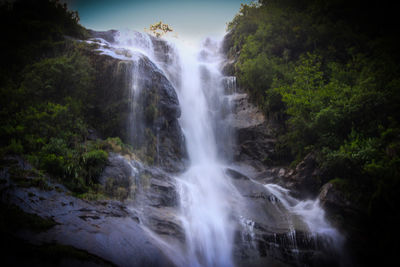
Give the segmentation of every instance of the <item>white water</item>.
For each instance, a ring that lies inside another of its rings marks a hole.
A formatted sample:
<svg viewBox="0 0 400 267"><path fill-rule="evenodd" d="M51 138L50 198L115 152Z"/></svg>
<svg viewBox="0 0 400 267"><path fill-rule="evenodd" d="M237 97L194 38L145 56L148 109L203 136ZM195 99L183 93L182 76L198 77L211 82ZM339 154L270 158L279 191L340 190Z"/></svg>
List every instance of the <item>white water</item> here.
<svg viewBox="0 0 400 267"><path fill-rule="evenodd" d="M220 82L221 75L218 70L219 57L213 47L205 47L201 54L193 47L186 47L181 44L178 48L182 66L182 82L178 95L182 111L181 125L186 138L187 146L190 162L190 166L188 170L178 177L182 212L181 216L187 239L189 262L189 266L233 266L232 255L233 234L234 228L230 217L232 210L230 201L237 193L224 173L224 169L218 154L215 133L213 129L213 121L216 115L214 110L210 104L221 101L223 88Z"/></svg>
<svg viewBox="0 0 400 267"><path fill-rule="evenodd" d="M247 235L248 245L254 249L254 222L234 212L242 210L237 203L242 201L242 197L231 183L231 179L227 177L224 172L225 167L223 163L224 159L218 151L220 143L231 138L229 131L224 130L224 123L220 123L223 116L220 107L224 105L224 89L228 93L236 93L236 81L234 77L222 77L218 67L221 59L214 44L208 41L199 51L188 46L176 45L181 61L181 86L177 92L182 110L181 125L185 134L190 161L190 167L186 172L178 177L179 182L182 213L181 217L187 240L189 261L188 266L233 266L232 254L233 248L233 234L237 225L232 221L234 217L241 228L242 238L247 239L242 235ZM298 253L296 241L296 229L291 217L296 216L307 225L309 236L317 243L317 238L322 239L328 249L339 250L343 242L342 236L326 221L324 212L317 201L300 201L290 196L290 191L275 184L264 185L283 206L282 214L289 220L288 237L294 247L293 254ZM223 88L221 81L224 79L227 87Z"/></svg>
<svg viewBox="0 0 400 267"><path fill-rule="evenodd" d="M245 202L225 173L225 159L220 149L228 151L227 147L232 137L228 127L224 121L224 113L230 113L229 103L223 92L236 93L236 77L223 77L219 70L219 64L221 60L216 43L208 40L202 47L194 47L175 40L173 47L174 53L172 63L157 62L152 42L148 35L130 31L119 33L117 44L110 44L102 40L99 50L104 54L117 58L133 61L131 95L134 100L142 88L140 83L141 75L138 63L141 57L146 56L162 70L176 88L182 112L180 123L185 136L190 162L187 171L177 177L180 201L180 217L186 238L186 251L179 255L180 259L178 264L185 266L234 266L233 251L235 227L241 227L242 238L250 249L256 249L253 240L255 238L254 229L255 222L250 218L244 218L240 212ZM292 215L299 217L306 224L311 235L319 235L325 237L333 247L341 244L343 240L339 233L326 222L324 212L319 205L318 201L300 201L290 196L290 192L286 189L274 184L268 184L264 187L272 194L281 205L283 213L290 222ZM290 223L288 234L296 248L295 225ZM162 248L169 246L160 239L159 243ZM224 79L226 85L224 89L223 83Z"/></svg>
<svg viewBox="0 0 400 267"><path fill-rule="evenodd" d="M218 52L218 47L215 42L209 41L200 49L175 40L174 50L176 54L172 63L168 65L156 61L151 40L147 35L134 32L127 31L118 33L116 44L110 44L101 39L100 53L116 58L133 62L132 73L133 78L130 95L134 102L141 89L139 63L139 59L144 55L156 64L176 87L182 111L180 122L186 141L190 164L188 170L177 178L180 196L181 212L180 216L186 237L187 251L184 252L186 260L184 266L233 266L232 253L234 226L231 219L232 205L240 196L224 172L224 167L220 158L214 128L219 127L227 136L228 132L218 121L221 108L227 105L223 95L222 76L218 68L221 59ZM133 124L138 124L137 120L133 120Z"/></svg>
<svg viewBox="0 0 400 267"><path fill-rule="evenodd" d="M307 200L301 201L290 196L290 191L278 185L274 184L266 184L265 187L275 196L288 212L288 214L301 216L302 221L308 226L308 230L312 237L316 238L318 235L323 238L327 246L335 250L337 250L333 252L340 252L344 239L342 235L326 221L325 217L325 213L323 209L322 209L318 200Z"/></svg>

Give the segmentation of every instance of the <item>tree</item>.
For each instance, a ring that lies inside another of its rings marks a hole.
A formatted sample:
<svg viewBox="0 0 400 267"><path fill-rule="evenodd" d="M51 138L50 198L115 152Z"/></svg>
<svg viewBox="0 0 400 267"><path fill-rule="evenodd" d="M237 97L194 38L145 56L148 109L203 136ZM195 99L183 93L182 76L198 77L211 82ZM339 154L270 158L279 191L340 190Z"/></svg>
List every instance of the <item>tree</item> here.
<svg viewBox="0 0 400 267"><path fill-rule="evenodd" d="M174 30L167 24L162 23L162 21L158 21L160 22L150 25L149 31L150 30L156 37L160 37L164 35L169 32L171 32Z"/></svg>

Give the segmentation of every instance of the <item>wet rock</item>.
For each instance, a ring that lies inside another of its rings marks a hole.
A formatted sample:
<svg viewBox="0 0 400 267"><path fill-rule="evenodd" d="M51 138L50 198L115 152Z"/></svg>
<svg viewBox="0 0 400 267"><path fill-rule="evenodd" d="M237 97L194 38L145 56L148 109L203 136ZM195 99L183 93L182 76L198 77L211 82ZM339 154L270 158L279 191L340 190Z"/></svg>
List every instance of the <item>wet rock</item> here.
<svg viewBox="0 0 400 267"><path fill-rule="evenodd" d="M370 235L371 227L368 223L371 219L368 213L368 209L355 200L350 201L337 184L333 182L327 182L321 189L318 198L322 206L326 212L327 217L333 225L343 233L346 237L345 249L347 254L345 255L344 262L350 266L364 266L369 264L365 259L370 259L371 253L375 253L375 248L371 249L370 246Z"/></svg>
<svg viewBox="0 0 400 267"><path fill-rule="evenodd" d="M334 184L330 183L326 183L321 189L318 198L320 200L321 206L328 210L335 211L335 212L339 211L344 210L345 207L349 207L350 206L350 202L345 200L345 199L342 192L341 192L335 188Z"/></svg>
<svg viewBox="0 0 400 267"><path fill-rule="evenodd" d="M338 227L343 229L344 228L350 229L356 225L362 224L362 219L367 217L367 213L365 209L361 207L356 205L354 201L352 202L348 200L342 191L337 188L333 183L327 182L321 189L318 198L321 204L321 207L323 207L331 221Z"/></svg>
<svg viewBox="0 0 400 267"><path fill-rule="evenodd" d="M179 60L178 52L177 54L174 48L167 42L161 38L157 38L153 36L150 36L152 43L154 51L154 56L157 63L162 68L173 85L177 88L179 88L181 84L180 78L181 69L180 64L176 64ZM172 65L176 68L171 68Z"/></svg>
<svg viewBox="0 0 400 267"><path fill-rule="evenodd" d="M222 74L226 75L227 76L233 76L235 73L235 61L231 60L225 60L227 61L223 62L221 69Z"/></svg>
<svg viewBox="0 0 400 267"><path fill-rule="evenodd" d="M167 64L171 64L174 60L173 56L174 50L166 41L160 38L155 37L151 35L150 36L151 40L154 50L155 57L158 62L161 62Z"/></svg>
<svg viewBox="0 0 400 267"><path fill-rule="evenodd" d="M232 123L235 128L239 129L243 129L255 127L259 126L265 123L265 118L261 111L254 105L249 101L247 94L244 93L240 94L236 94L232 96L232 101L234 102L233 117Z"/></svg>
<svg viewBox="0 0 400 267"><path fill-rule="evenodd" d="M89 106L89 112L94 114L92 124L98 131L98 136L119 136L124 142L145 147L146 154L152 162L171 172L178 172L183 170L186 165L187 154L184 137L178 122L181 112L177 95L173 86L159 68L144 55L136 62L113 58L107 55L102 55L90 49L87 53L96 71L95 78L96 97ZM139 82L141 89L140 93L132 100L132 82ZM138 72L132 76L133 65L137 63ZM134 114L131 112L135 105Z"/></svg>
<svg viewBox="0 0 400 267"><path fill-rule="evenodd" d="M298 164L293 172L288 172L282 177L285 187L291 190L294 190L297 196L301 198L314 198L317 196L322 185L321 178L322 175L320 170L318 168L315 154L310 153Z"/></svg>
<svg viewBox="0 0 400 267"><path fill-rule="evenodd" d="M156 67L147 57L142 57L137 63L138 72L132 77L134 83L137 78L141 88L137 96L134 100L136 107L133 112L130 122L129 130L130 136L129 143L136 145L144 145L146 147L148 156L153 158L154 163L160 166L170 172L178 172L184 169L187 156L184 137L180 126L178 120L181 114L179 103L175 89L161 70Z"/></svg>
<svg viewBox="0 0 400 267"><path fill-rule="evenodd" d="M98 181L105 187L105 192L109 197L120 200L128 200L128 202L138 202L138 205L156 207L176 207L178 202L178 197L175 184L169 174L162 170L155 167L150 167L142 164L134 159L124 157L118 154L110 153L109 157L109 161Z"/></svg>
<svg viewBox="0 0 400 267"><path fill-rule="evenodd" d="M241 233L236 236L235 241L236 247L234 252L238 258L239 254L242 259L247 259L272 260L283 265L287 264L290 266L339 266L339 260L337 254L333 253L327 249L326 244L327 240L323 236L317 235L311 235L309 232L301 230L295 230L277 231L269 229L268 225L255 223L250 237L246 238L246 234Z"/></svg>
<svg viewBox="0 0 400 267"><path fill-rule="evenodd" d="M156 233L163 236L166 236L166 238L173 238L178 240L183 243L185 242L185 235L184 231L176 214L176 210L172 209L166 209L150 208L146 211L147 213L147 217L146 222L149 228Z"/></svg>
<svg viewBox="0 0 400 267"><path fill-rule="evenodd" d="M129 187L130 183L131 185L131 180L133 176L133 172L132 167L128 162L126 159L119 155L114 153L110 153L110 155L108 159L108 163L106 167L101 175L99 179L100 184L105 184L107 179L112 178L119 185L125 187Z"/></svg>
<svg viewBox="0 0 400 267"><path fill-rule="evenodd" d="M330 253L332 248L327 248L328 237L322 235L310 233L308 226L300 215L287 209L287 205L292 201L290 198L284 199L272 189L261 183L261 179L256 180L247 176L239 171L234 169L228 168L225 173L232 178L232 183L241 195L239 203L235 204L240 212L238 231L235 236L235 242L234 255L242 260L249 259L272 259L295 266L316 266L323 261L328 266L338 264L334 257ZM288 171L283 168L278 168L274 171L284 176Z"/></svg>
<svg viewBox="0 0 400 267"><path fill-rule="evenodd" d="M249 178L245 175L241 173L240 172L230 168L227 168L225 171L226 174L231 177L235 179L243 179L248 180Z"/></svg>
<svg viewBox="0 0 400 267"><path fill-rule="evenodd" d="M28 232L16 233L17 237L37 245L52 243L67 245L86 251L118 266L172 266L171 261L163 254L154 241L141 228L137 214L118 201L111 201L89 202L73 197L65 193L56 190L44 191L37 188L23 188L11 186L1 192L1 202L16 205L26 212L36 214L44 218L51 218L55 221L56 225L46 231L38 233Z"/></svg>
<svg viewBox="0 0 400 267"><path fill-rule="evenodd" d="M236 82L236 77L234 76L224 76L221 80L223 88L224 88L224 94L227 95L231 95L237 93L238 90Z"/></svg>
<svg viewBox="0 0 400 267"><path fill-rule="evenodd" d="M118 31L116 30L101 31L97 31L89 29L88 31L91 38L100 38L105 40L110 43L115 42L115 35L116 35Z"/></svg>
<svg viewBox="0 0 400 267"><path fill-rule="evenodd" d="M99 183L103 185L105 189L106 194L110 197L115 199L124 200L136 192L131 192L136 188L132 186L135 182L135 175L137 175L138 171L131 162L127 160L123 157L119 155L111 152L108 159L108 163L101 175L99 179Z"/></svg>
<svg viewBox="0 0 400 267"><path fill-rule="evenodd" d="M163 181L156 179L152 178L154 179L151 179L150 186L149 199L151 199L152 203L151 205L156 207L165 206L163 207L176 206L177 204L177 198L178 198L175 186L171 182Z"/></svg>
<svg viewBox="0 0 400 267"><path fill-rule="evenodd" d="M148 190L146 190L146 197L150 206L157 207L177 207L179 198L177 190L173 178L166 173L160 170L152 169L150 172L151 176L150 183Z"/></svg>
<svg viewBox="0 0 400 267"><path fill-rule="evenodd" d="M156 159L159 165L163 167L164 170L171 172L178 172L182 171L186 168L188 159L188 155L186 149L186 145L184 135L178 122L175 118L174 120L167 123L163 125L159 132L158 141L158 147L159 151Z"/></svg>
<svg viewBox="0 0 400 267"><path fill-rule="evenodd" d="M272 134L271 130L262 112L257 107L250 103L247 94L233 94L232 99L234 104L233 115L231 122L232 127L236 130L237 146L233 151L236 151L235 158L236 161L244 162L254 166L260 169L265 169L265 165L275 158L274 149L276 141Z"/></svg>
<svg viewBox="0 0 400 267"><path fill-rule="evenodd" d="M174 180L170 175L161 169L144 166L139 171L140 180L137 187L135 199L128 203L137 210L141 219L141 223L154 232L169 242L176 243L180 246L185 239L184 231L182 228L181 223L178 217L179 212L178 201L179 198Z"/></svg>
<svg viewBox="0 0 400 267"><path fill-rule="evenodd" d="M131 82L138 82L140 85L139 94L134 101L140 105L156 105L159 114L152 122L158 124L154 126L160 126L164 123L180 117L181 113L178 99L176 94L175 89L159 68L145 56L141 56L136 64L138 69L134 74ZM146 109L146 106L142 107Z"/></svg>

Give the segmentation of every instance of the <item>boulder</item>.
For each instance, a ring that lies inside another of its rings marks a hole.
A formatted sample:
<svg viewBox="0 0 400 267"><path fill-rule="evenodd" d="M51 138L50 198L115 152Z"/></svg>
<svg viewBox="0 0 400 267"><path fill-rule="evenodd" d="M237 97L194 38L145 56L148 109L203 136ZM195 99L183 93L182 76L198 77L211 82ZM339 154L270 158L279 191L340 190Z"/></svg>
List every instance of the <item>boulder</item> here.
<svg viewBox="0 0 400 267"><path fill-rule="evenodd" d="M330 183L326 183L321 189L318 198L320 201L322 208L323 206L325 210L328 210L335 213L344 211L349 208L351 207L351 203L345 199L345 198L342 192L336 188L334 184Z"/></svg>
<svg viewBox="0 0 400 267"><path fill-rule="evenodd" d="M121 201L133 196L135 193L136 184L135 181L138 174L138 169L134 167L132 161L130 162L120 155L111 152L108 159L108 163L101 175L100 174L99 183L104 186L105 192L109 197L116 199L121 200Z"/></svg>
<svg viewBox="0 0 400 267"><path fill-rule="evenodd" d="M376 252L375 247L370 249L371 235L371 225L368 223L372 220L368 215L367 207L365 207L353 199L354 200L349 200L339 186L334 182L328 182L322 187L318 196L321 206L325 211L328 219L346 238L345 246L343 250L346 252L343 257L348 266L365 266L371 258L371 254Z"/></svg>
<svg viewBox="0 0 400 267"><path fill-rule="evenodd" d="M293 191L293 194L300 198L304 199L309 198L314 198L317 196L322 185L321 178L322 174L318 167L315 154L310 153L297 165L294 171L280 171L283 175L281 183L287 188Z"/></svg>
<svg viewBox="0 0 400 267"><path fill-rule="evenodd" d="M350 230L356 230L355 225L362 225L362 221L367 219L367 210L359 205L357 205L355 201L350 201L335 183L329 182L323 185L318 196L321 205L327 213L327 215L332 223L333 223L339 228L346 232ZM356 236L354 232L351 236Z"/></svg>
<svg viewBox="0 0 400 267"><path fill-rule="evenodd" d="M99 179L100 184L105 184L107 179L109 178L113 178L120 186L128 187L131 183L131 179L133 178L133 170L125 158L119 155L114 153L110 153L108 160L108 163L106 167L102 173Z"/></svg>
<svg viewBox="0 0 400 267"><path fill-rule="evenodd" d="M161 207L176 207L178 204L178 196L173 178L168 175L167 173L160 169L144 165L133 159L124 157L118 154L110 153L107 166L102 173L99 179L100 184L104 186L106 194L112 198L120 200L127 200L129 204L160 208ZM127 194L120 196L124 191Z"/></svg>

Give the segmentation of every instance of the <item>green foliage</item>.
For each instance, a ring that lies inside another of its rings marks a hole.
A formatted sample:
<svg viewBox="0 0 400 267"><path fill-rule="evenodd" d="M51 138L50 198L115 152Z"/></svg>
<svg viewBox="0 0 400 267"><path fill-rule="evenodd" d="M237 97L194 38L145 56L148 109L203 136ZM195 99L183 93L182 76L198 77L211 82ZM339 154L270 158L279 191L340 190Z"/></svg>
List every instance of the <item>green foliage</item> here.
<svg viewBox="0 0 400 267"><path fill-rule="evenodd" d="M75 191L84 192L87 190L87 186L92 186L96 184L101 173L107 163L108 155L104 150L99 149L94 145L89 142L83 147L68 147L64 139L51 138L48 144L44 145L38 155L39 167L54 176L62 179L71 190Z"/></svg>
<svg viewBox="0 0 400 267"><path fill-rule="evenodd" d="M88 200L91 201L96 201L108 199L108 197L104 195L102 191L96 190L94 190L90 188L90 189L85 192L81 194L75 195L78 197L82 199Z"/></svg>
<svg viewBox="0 0 400 267"><path fill-rule="evenodd" d="M58 1L44 0L18 0L11 3L2 0L0 7L0 27L2 34L2 39L0 52L2 59L0 63L1 68L0 77L0 81L9 76L18 79L18 71L23 66L41 58L43 54L49 56L62 48L65 35L78 38L83 38L87 35L86 31L79 23L79 17L76 12L68 10L66 5L62 4Z"/></svg>
<svg viewBox="0 0 400 267"><path fill-rule="evenodd" d="M108 154L103 150L92 150L87 152L82 155L82 160L85 167L86 175L85 174L87 184L94 183L96 183L98 178L103 170L107 162L108 158Z"/></svg>
<svg viewBox="0 0 400 267"><path fill-rule="evenodd" d="M92 111L94 80L94 70L89 58L85 54L85 46L78 42L65 38L65 36L84 38L86 30L78 24L79 19L77 13L69 11L66 6L56 1L42 0L38 1L20 0L13 3L0 5L2 28L6 37L1 51L8 53L0 64L7 64L0 74L0 116L1 120L0 133L1 155L10 154L23 155L37 168L58 179L74 191L83 193L89 190L89 186L94 186L107 161L107 153L97 146L87 141L88 131L88 122ZM45 186L40 180L25 179L23 174L19 180L20 185L31 186L35 184Z"/></svg>
<svg viewBox="0 0 400 267"><path fill-rule="evenodd" d="M398 77L400 57L395 36L399 34L394 22L396 9L386 3L381 5L366 5L358 1L343 1L269 0L242 6L240 12L228 26L228 56L236 61L235 70L239 84L264 111L269 118L283 125L275 148L278 160L293 161L293 166L311 152L317 153L320 167L324 172L323 183L332 180L339 190L343 191L346 197L364 207L368 207L371 223L379 223L383 220L392 221L391 214L398 214L393 203L398 203L400 148L400 115L399 111L400 95L400 81ZM378 14L385 14L385 19L376 19Z"/></svg>
<svg viewBox="0 0 400 267"><path fill-rule="evenodd" d="M77 51L69 55L68 54L53 58L46 58L25 68L24 78L21 85L21 91L25 92L29 100L36 101L43 99L47 99L50 101L61 103L66 103L71 102L71 98L79 102L74 104L81 107L87 96L87 91L81 89L84 88L90 88L93 77L93 72L88 59Z"/></svg>
<svg viewBox="0 0 400 267"><path fill-rule="evenodd" d="M69 152L66 144L63 139L51 138L48 144L44 145L41 150L39 156L39 167L58 177L63 177L65 174L65 168L67 156Z"/></svg>
<svg viewBox="0 0 400 267"><path fill-rule="evenodd" d="M250 95L271 119L284 123L283 131L280 135L278 153L290 159L303 157L312 150L338 151L353 131L364 134L367 141L379 137L378 127L388 128L388 114L397 114L395 120L399 119L396 102L399 98L398 88L399 82L395 72L400 68L396 65L397 53L393 54L390 37L373 35L372 30L361 25L362 18L355 20L352 16L355 6L349 5L346 10L342 1L327 1L324 5L314 1L262 1L248 5L243 5L239 13L229 25L230 35L228 56L236 58L236 72L240 86L248 91ZM375 29L383 26L378 24L371 27ZM358 44L362 39L364 46ZM291 156L287 153L289 149Z"/></svg>
<svg viewBox="0 0 400 267"><path fill-rule="evenodd" d="M133 147L129 145L122 142L122 140L118 137L110 137L100 142L98 148L100 148L110 152L118 153L127 157L130 159L138 160L138 159L134 153Z"/></svg>
<svg viewBox="0 0 400 267"><path fill-rule="evenodd" d="M23 146L21 144L20 140L12 139L9 145L4 149L3 153L14 154L22 154L23 152Z"/></svg>

